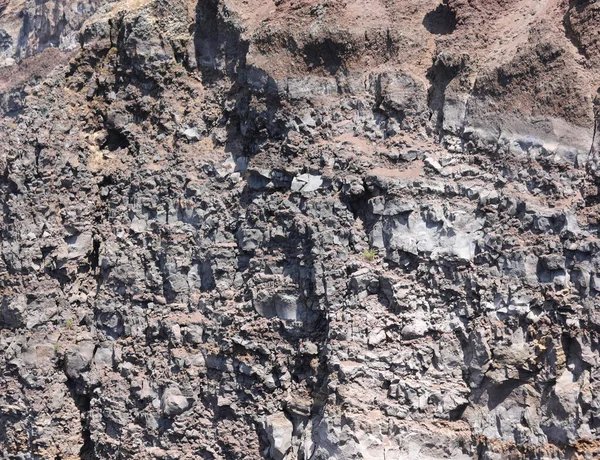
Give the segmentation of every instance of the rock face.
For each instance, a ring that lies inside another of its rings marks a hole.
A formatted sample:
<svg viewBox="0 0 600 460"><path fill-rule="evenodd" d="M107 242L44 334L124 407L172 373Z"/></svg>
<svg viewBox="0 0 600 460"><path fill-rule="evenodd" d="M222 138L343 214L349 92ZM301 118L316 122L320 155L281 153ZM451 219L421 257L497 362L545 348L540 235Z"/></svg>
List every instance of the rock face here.
<svg viewBox="0 0 600 460"><path fill-rule="evenodd" d="M598 6L594 2L541 0L439 1L185 0L0 2L0 187L3 209L0 233L0 451L5 458L261 459L590 459L600 457L600 194Z"/></svg>

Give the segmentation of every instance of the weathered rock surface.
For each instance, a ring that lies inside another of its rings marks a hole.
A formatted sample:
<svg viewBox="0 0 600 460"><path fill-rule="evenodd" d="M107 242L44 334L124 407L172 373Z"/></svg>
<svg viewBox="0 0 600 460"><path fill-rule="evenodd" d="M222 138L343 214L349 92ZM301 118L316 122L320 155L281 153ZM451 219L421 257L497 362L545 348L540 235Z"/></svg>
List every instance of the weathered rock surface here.
<svg viewBox="0 0 600 460"><path fill-rule="evenodd" d="M600 456L600 290L598 89L598 8L594 2L542 0L424 1L201 0L0 2L0 189L3 211L0 229L0 450L4 458L274 459L591 459Z"/></svg>

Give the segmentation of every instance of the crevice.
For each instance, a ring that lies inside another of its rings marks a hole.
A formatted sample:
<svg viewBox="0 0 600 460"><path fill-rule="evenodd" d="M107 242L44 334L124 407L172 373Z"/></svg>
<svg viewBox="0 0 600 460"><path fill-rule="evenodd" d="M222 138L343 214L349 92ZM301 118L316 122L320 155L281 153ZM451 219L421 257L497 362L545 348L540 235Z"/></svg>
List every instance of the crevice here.
<svg viewBox="0 0 600 460"><path fill-rule="evenodd" d="M234 76L240 68L245 66L249 44L241 38L241 32L234 22L233 18L229 17L226 11L220 11L218 1L212 0L198 2L196 9L196 21L194 33L194 40L196 64L201 72L205 83L215 83L226 75Z"/></svg>
<svg viewBox="0 0 600 460"><path fill-rule="evenodd" d="M130 143L127 137L121 132L115 129L109 128L107 127L108 136L106 142L102 147L105 148L112 152L120 149L125 149L129 147Z"/></svg>
<svg viewBox="0 0 600 460"><path fill-rule="evenodd" d="M83 460L93 460L95 459L93 442L91 438L91 432L89 426L88 414L91 406L91 396L87 393L81 393L77 391L78 383L71 378L67 377L66 385L73 400L80 413L81 431L81 437L83 442L79 452L79 458Z"/></svg>
<svg viewBox="0 0 600 460"><path fill-rule="evenodd" d="M97 269L99 265L99 255L100 245L101 243L99 239L95 238L94 238L93 242L93 246L91 251L88 255L88 260L91 268L94 273Z"/></svg>

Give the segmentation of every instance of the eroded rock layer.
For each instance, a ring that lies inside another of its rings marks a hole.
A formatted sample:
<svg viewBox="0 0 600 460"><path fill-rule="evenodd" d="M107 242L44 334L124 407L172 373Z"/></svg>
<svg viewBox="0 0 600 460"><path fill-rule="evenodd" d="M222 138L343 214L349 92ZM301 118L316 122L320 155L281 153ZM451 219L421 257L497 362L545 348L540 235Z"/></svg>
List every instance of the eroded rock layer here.
<svg viewBox="0 0 600 460"><path fill-rule="evenodd" d="M600 456L600 226L598 110L599 28L597 2L548 0L432 1L199 0L40 1L0 0L0 189L3 211L0 227L0 454L9 459L385 459L591 459Z"/></svg>

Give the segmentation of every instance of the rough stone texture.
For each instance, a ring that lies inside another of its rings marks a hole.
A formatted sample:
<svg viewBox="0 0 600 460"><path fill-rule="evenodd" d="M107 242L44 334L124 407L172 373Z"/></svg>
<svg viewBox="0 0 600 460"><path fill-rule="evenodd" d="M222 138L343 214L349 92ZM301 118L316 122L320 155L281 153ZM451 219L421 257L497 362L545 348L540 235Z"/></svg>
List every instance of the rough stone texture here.
<svg viewBox="0 0 600 460"><path fill-rule="evenodd" d="M278 460L285 458L286 454L290 450L293 433L293 425L283 413L277 413L266 418L266 429L268 436L270 445L269 454L274 458Z"/></svg>
<svg viewBox="0 0 600 460"><path fill-rule="evenodd" d="M600 456L600 241L600 184L598 8L595 2L542 0L355 1L261 0L24 2L0 2L0 190L3 208L0 231L0 450L4 458L260 459L591 459Z"/></svg>

